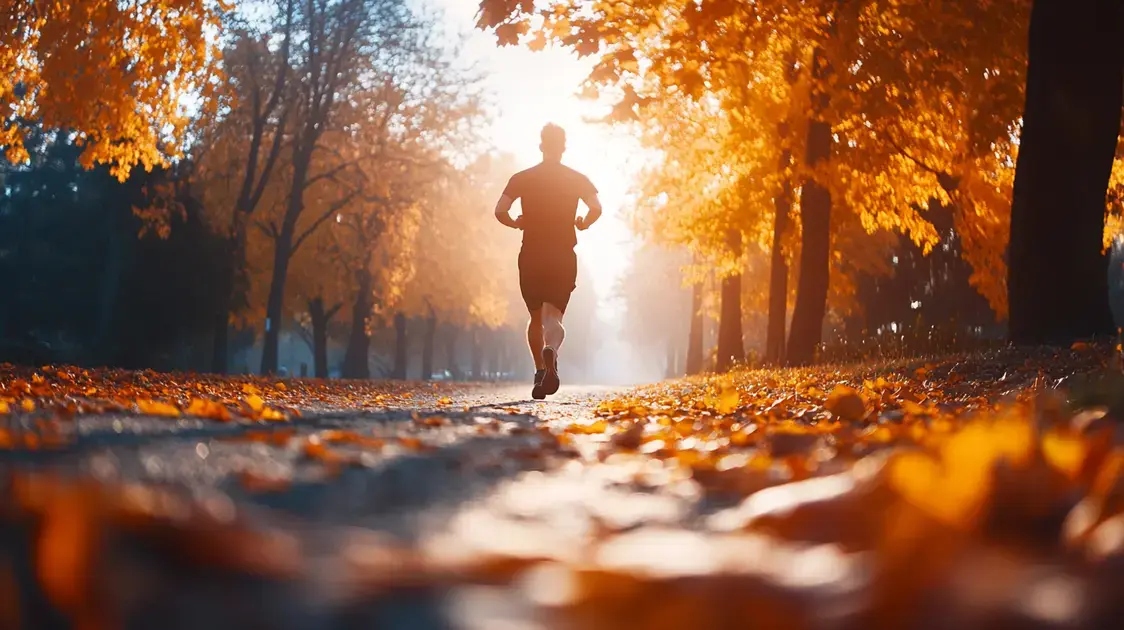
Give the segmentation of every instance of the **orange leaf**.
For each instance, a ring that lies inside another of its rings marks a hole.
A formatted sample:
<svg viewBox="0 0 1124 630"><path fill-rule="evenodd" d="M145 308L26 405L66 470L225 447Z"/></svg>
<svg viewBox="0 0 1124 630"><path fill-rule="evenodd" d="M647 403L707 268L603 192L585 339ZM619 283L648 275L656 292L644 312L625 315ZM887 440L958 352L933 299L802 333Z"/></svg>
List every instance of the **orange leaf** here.
<svg viewBox="0 0 1124 630"><path fill-rule="evenodd" d="M244 399L248 407L254 412L259 413L264 409L264 400L256 394L252 394Z"/></svg>
<svg viewBox="0 0 1124 630"><path fill-rule="evenodd" d="M143 399L137 399L136 404L141 413L148 415L172 417L179 417L181 414L180 410L174 405L165 402Z"/></svg>
<svg viewBox="0 0 1124 630"><path fill-rule="evenodd" d="M186 412L189 415L225 422L231 421L231 416L229 411L226 406L217 401L203 399L193 398Z"/></svg>
<svg viewBox="0 0 1124 630"><path fill-rule="evenodd" d="M260 413L260 417L262 420L275 421L284 421L288 419L287 415L284 413L275 409L264 407Z"/></svg>
<svg viewBox="0 0 1124 630"><path fill-rule="evenodd" d="M840 384L835 387L830 394L825 404L825 408L835 416L844 421L855 422L863 419L866 414L865 404L857 392L848 386Z"/></svg>

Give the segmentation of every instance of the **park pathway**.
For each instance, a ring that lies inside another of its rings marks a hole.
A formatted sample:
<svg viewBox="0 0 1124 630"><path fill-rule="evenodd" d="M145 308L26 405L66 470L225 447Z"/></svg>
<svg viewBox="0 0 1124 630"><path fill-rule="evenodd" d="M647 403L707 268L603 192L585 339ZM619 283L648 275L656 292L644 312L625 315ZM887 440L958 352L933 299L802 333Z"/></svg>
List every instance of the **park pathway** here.
<svg viewBox="0 0 1124 630"><path fill-rule="evenodd" d="M153 492L141 510L157 515L144 527L102 515L97 551L79 550L97 559L74 567L92 573L67 579L91 581L135 628L499 628L506 622L496 618L530 614L525 601L514 603L512 590L480 586L452 588L427 577L414 579L398 557L369 567L363 557L389 553L433 559L446 569L475 566L495 554L543 556L566 551L555 546L566 536L584 536L576 509L619 511L632 491L609 492L613 479L588 475L580 442L564 448L547 432L548 427L593 422L595 406L621 389L568 385L548 401L530 401L526 385L482 385L441 389L419 384L411 397L394 399L373 409L317 405L288 422L253 424L132 414L96 414L76 417L69 447L48 452L0 452L0 472L8 479L4 494L52 494L39 486L60 480L96 480L99 487L123 494ZM28 523L0 523L0 572L6 556L15 571L22 628L69 627L58 607L48 603L26 550L36 545ZM224 547L215 541L226 511L250 528L240 551L225 559L183 552L195 545ZM206 512L208 525L200 527L188 516L177 523L175 510ZM653 506L665 517L673 507ZM270 547L279 537L283 551ZM97 618L99 610L79 613Z"/></svg>
<svg viewBox="0 0 1124 630"><path fill-rule="evenodd" d="M12 370L0 388L9 412L0 416L0 630L31 628L546 630L645 629L1082 629L1119 628L1124 615L1124 381L1117 349L1076 344L1072 349L1008 349L922 361L890 361L799 370L745 371L663 383L638 390L569 386L547 402L529 401L527 386L296 381L64 369Z"/></svg>

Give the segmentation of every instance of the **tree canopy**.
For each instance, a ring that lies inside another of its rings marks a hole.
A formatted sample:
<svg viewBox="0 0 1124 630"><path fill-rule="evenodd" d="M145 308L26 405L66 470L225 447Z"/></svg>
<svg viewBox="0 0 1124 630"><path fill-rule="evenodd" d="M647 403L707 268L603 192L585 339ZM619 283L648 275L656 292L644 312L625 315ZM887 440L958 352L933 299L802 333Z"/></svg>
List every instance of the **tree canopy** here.
<svg viewBox="0 0 1124 630"><path fill-rule="evenodd" d="M182 154L190 117L188 102L194 99L206 102L218 54L213 41L223 6L220 0L158 0L142 2L120 2L113 0L77 0L66 2L40 2L32 0L7 0L0 12L0 95L0 145L13 163L28 160L24 132L17 120L35 121L49 129L68 129L84 149L80 158L85 168L100 163L112 164L112 173L123 181L135 165L150 169Z"/></svg>

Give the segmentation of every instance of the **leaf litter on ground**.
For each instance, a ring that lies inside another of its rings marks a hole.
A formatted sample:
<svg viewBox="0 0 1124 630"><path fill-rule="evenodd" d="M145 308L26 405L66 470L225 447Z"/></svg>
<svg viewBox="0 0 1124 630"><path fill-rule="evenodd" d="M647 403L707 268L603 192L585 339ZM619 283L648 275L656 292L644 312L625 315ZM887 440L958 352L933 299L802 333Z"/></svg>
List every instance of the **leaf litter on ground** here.
<svg viewBox="0 0 1124 630"><path fill-rule="evenodd" d="M420 549L374 537L350 560L352 588L375 594L403 585L505 584L541 612L540 627L623 628L737 627L788 628L1111 628L1124 616L1124 380L1112 351L1094 344L1064 350L1014 349L910 363L749 371L675 380L599 403L590 421L553 423L537 431L539 450L582 454L566 470L612 470L614 492L642 496L641 487L658 489L646 502L610 501L590 525L567 529L482 506L452 521L446 538ZM89 569L90 535L76 525L48 528L57 509L67 522L136 523L136 502L124 507L111 490L27 473L12 476L13 488L41 484L42 492L16 492L0 515L33 514L40 525L41 554L62 566ZM339 447L382 448L386 441L343 430L304 438L306 453L334 467L342 463ZM279 540L263 533L258 555L223 559L248 570L282 575L301 572L305 557L291 545L269 563L258 557ZM77 615L91 615L89 585L72 584L57 571L41 576L42 586L58 607ZM576 517L541 474L521 500ZM659 494L700 497L706 506L693 521L667 515L680 503L659 501ZM151 499L147 518L191 513ZM243 482L269 492L284 487L284 480L248 478ZM50 407L52 398L18 386L13 401L32 395ZM190 541L195 522L178 518L174 529ZM231 516L225 526L238 533L247 527ZM443 422L435 417L414 422L423 428ZM231 533L239 541L254 541L254 536ZM621 515L626 502L637 514Z"/></svg>

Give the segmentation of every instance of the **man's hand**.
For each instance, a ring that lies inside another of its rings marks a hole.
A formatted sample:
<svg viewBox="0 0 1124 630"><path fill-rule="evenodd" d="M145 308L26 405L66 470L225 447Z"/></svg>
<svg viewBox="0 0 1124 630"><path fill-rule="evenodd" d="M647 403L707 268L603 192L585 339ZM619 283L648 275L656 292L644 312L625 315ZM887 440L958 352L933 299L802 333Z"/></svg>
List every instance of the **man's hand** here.
<svg viewBox="0 0 1124 630"><path fill-rule="evenodd" d="M595 192L581 198L587 206L589 210L584 217L578 217L575 221L575 227L579 230L584 231L594 224L602 216L602 207L599 198Z"/></svg>
<svg viewBox="0 0 1124 630"><path fill-rule="evenodd" d="M513 219L510 214L510 210L514 200L506 195L502 195L497 203L495 210L495 216L498 221L505 226L520 230L522 229L522 215Z"/></svg>

